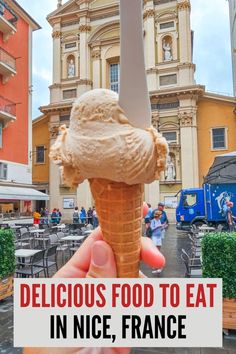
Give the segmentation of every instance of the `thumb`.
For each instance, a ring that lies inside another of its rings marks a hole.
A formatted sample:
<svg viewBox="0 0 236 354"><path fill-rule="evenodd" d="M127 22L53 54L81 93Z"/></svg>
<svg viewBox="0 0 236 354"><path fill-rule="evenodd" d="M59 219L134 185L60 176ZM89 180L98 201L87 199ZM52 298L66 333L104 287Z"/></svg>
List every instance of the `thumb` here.
<svg viewBox="0 0 236 354"><path fill-rule="evenodd" d="M113 278L117 277L116 266L113 252L110 246L104 241L97 241L93 244L91 252L91 260L89 269L87 274L86 277L99 278Z"/></svg>

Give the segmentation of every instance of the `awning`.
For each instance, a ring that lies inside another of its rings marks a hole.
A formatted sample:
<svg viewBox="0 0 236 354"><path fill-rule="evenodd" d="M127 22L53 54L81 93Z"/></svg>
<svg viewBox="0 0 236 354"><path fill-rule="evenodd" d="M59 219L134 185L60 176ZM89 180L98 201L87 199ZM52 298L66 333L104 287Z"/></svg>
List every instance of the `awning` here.
<svg viewBox="0 0 236 354"><path fill-rule="evenodd" d="M49 200L49 196L46 194L38 191L32 188L15 187L1 186L0 187L0 200Z"/></svg>
<svg viewBox="0 0 236 354"><path fill-rule="evenodd" d="M204 179L204 183L215 184L224 184L235 183L236 181L236 151L216 156L214 161L208 172L207 176Z"/></svg>

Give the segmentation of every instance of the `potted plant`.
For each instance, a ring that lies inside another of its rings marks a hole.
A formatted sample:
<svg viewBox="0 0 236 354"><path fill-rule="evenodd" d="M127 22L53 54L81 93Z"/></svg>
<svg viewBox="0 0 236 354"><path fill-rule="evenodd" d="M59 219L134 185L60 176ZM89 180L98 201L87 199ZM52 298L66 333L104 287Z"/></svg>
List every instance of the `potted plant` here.
<svg viewBox="0 0 236 354"><path fill-rule="evenodd" d="M3 230L0 230L0 300L2 300L12 295L13 293L13 276L15 268L15 257L14 250L15 252L14 243L14 236L12 230L7 229Z"/></svg>
<svg viewBox="0 0 236 354"><path fill-rule="evenodd" d="M223 329L236 329L236 233L222 232L218 232L216 233L210 233L204 236L202 243L203 277L216 278L222 278L223 282Z"/></svg>

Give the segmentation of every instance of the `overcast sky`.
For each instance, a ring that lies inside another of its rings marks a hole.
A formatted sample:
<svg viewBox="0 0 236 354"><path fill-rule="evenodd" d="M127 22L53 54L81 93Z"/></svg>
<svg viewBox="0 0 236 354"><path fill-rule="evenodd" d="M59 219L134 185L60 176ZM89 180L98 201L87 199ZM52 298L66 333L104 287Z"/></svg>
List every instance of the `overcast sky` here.
<svg viewBox="0 0 236 354"><path fill-rule="evenodd" d="M194 32L194 62L196 66L195 80L199 84L205 85L207 90L232 95L232 72L231 61L230 38L228 4L228 0L191 0L191 26ZM17 0L20 5L38 22L42 29L34 32L33 39L33 118L39 117L40 113L38 106L49 104L49 91L48 87L52 81L52 45L51 28L45 17L57 7L57 0ZM63 5L66 1L62 1Z"/></svg>

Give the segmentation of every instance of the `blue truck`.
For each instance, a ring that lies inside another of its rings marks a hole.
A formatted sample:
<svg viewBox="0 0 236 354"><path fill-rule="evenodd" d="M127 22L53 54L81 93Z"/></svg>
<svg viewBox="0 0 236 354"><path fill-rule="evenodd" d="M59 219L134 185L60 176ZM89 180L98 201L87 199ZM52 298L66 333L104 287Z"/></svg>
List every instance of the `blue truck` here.
<svg viewBox="0 0 236 354"><path fill-rule="evenodd" d="M236 152L231 153L217 156L207 175L204 179L204 183L202 188L195 188L183 189L177 194L178 198L178 205L176 209L176 227L180 230L187 230L194 224L198 227L204 224L211 226L217 227L221 224L226 230L227 224L225 209L226 202L233 202L232 214L236 217Z"/></svg>

